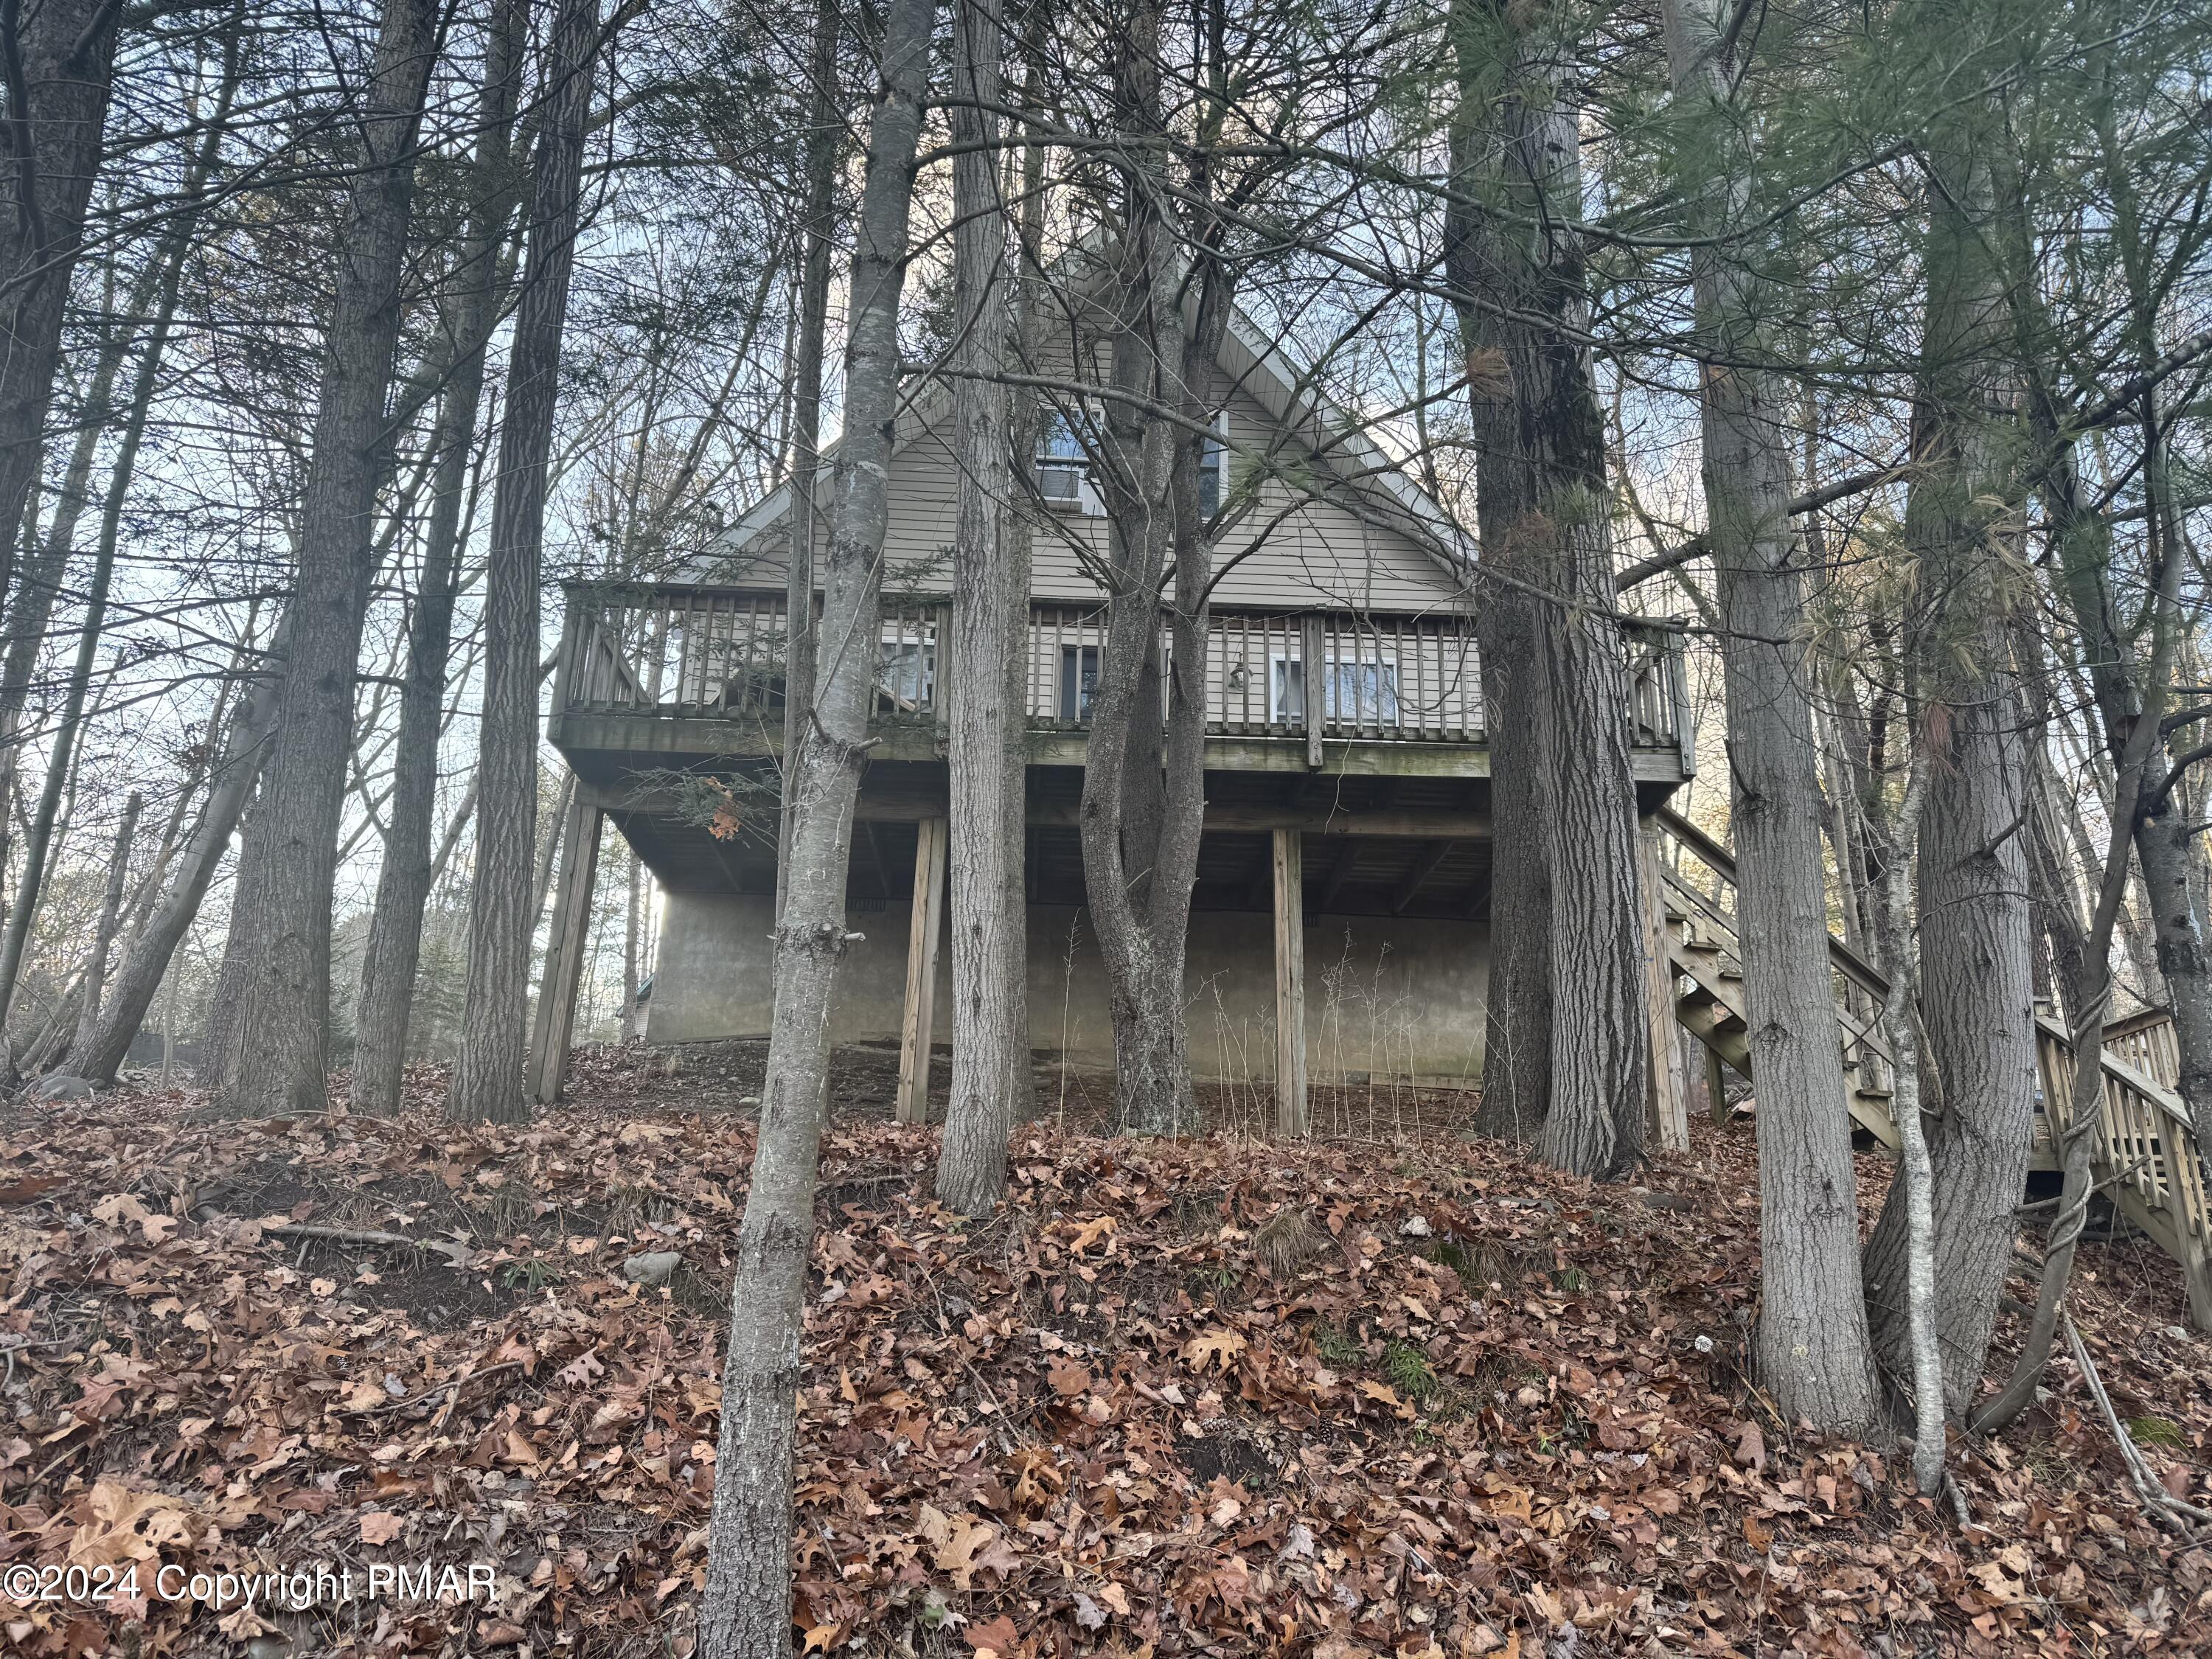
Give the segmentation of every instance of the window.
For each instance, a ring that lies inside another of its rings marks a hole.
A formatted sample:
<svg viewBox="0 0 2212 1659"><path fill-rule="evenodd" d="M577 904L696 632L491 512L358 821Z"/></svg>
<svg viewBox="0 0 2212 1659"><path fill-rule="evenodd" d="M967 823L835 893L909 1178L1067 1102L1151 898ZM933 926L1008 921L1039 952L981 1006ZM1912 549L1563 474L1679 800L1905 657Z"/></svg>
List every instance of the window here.
<svg viewBox="0 0 2212 1659"><path fill-rule="evenodd" d="M1099 672L1100 647L1088 646L1062 646L1060 674L1059 718L1070 722L1089 720Z"/></svg>
<svg viewBox="0 0 2212 1659"><path fill-rule="evenodd" d="M1376 726L1397 725L1400 720L1395 662L1381 659L1344 660L1332 657L1326 659L1323 678L1323 719L1329 722ZM1278 654L1271 659L1271 717L1275 721L1298 725L1304 720L1304 664Z"/></svg>
<svg viewBox="0 0 2212 1659"><path fill-rule="evenodd" d="M1038 488L1045 501L1054 507L1073 510L1081 507L1089 480L1089 461L1080 437L1063 411L1048 408L1042 413L1035 460Z"/></svg>
<svg viewBox="0 0 2212 1659"><path fill-rule="evenodd" d="M1224 444L1219 437L1203 440L1199 463L1199 512L1208 519L1219 511L1224 491L1226 469ZM1226 434L1227 417L1225 410L1215 417L1213 423L1215 432Z"/></svg>

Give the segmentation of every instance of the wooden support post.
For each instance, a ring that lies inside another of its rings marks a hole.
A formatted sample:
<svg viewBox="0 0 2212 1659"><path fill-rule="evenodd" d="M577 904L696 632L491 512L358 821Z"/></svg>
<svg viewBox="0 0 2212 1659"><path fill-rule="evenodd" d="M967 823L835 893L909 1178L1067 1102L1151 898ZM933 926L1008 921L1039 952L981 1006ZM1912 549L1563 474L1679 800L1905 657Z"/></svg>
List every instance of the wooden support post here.
<svg viewBox="0 0 2212 1659"><path fill-rule="evenodd" d="M936 817L919 821L903 1012L896 1115L899 1121L920 1124L929 1122L929 1085L932 1036L946 868L948 820Z"/></svg>
<svg viewBox="0 0 2212 1659"><path fill-rule="evenodd" d="M1647 821L1638 830L1639 878L1644 901L1647 993L1650 1061L1650 1099L1654 1127L1660 1145L1668 1151L1689 1151L1688 1118L1680 1075L1670 1060L1676 1041L1674 975L1668 963L1665 910L1656 824Z"/></svg>
<svg viewBox="0 0 2212 1659"><path fill-rule="evenodd" d="M930 696L934 732L939 744L949 744L951 689L954 683L952 605L937 606L933 612L933 637L930 668Z"/></svg>
<svg viewBox="0 0 2212 1659"><path fill-rule="evenodd" d="M579 786L572 790L563 824L559 874L553 899L547 952L532 1026L527 1070L530 1097L544 1105L558 1101L564 1080L578 993L589 935L603 814L595 793Z"/></svg>
<svg viewBox="0 0 2212 1659"><path fill-rule="evenodd" d="M2177 1194L2169 1195L2168 1210L2180 1249L2179 1261L2183 1270L2186 1300L2192 1324L2200 1332L2212 1332L2212 1261L2196 1233L2188 1227L2185 1210Z"/></svg>
<svg viewBox="0 0 2212 1659"><path fill-rule="evenodd" d="M1304 972L1303 855L1301 831L1279 829L1272 833L1276 1006L1277 1134L1283 1139L1304 1136L1309 1129L1308 1078L1305 1044L1305 994Z"/></svg>
<svg viewBox="0 0 2212 1659"><path fill-rule="evenodd" d="M1730 1121L1731 1109L1727 1100L1724 1066L1717 1051L1707 1045L1705 1049L1709 1099L1708 1103L1710 1120L1715 1127L1725 1127Z"/></svg>

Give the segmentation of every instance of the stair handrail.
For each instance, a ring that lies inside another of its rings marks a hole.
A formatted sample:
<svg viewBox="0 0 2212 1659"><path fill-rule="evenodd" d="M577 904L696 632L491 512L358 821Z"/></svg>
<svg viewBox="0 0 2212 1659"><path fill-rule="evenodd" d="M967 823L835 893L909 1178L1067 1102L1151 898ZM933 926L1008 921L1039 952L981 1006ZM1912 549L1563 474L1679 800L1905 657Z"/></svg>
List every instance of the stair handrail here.
<svg viewBox="0 0 2212 1659"><path fill-rule="evenodd" d="M2150 1009L2107 1024L2099 1057L2105 1097L2098 1156L2111 1181L2130 1194L2136 1219L2151 1227L2161 1247L2182 1263L2194 1318L2212 1328L2212 1195L2208 1195L2207 1172L2186 1104L2166 1081L2114 1051L2113 1043L2133 1050L2172 1017L2165 1009ZM2063 1022L2039 1013L2034 1017L2038 1077L2054 1139L2063 1129L2075 1054L2070 1032ZM1657 813L1660 826L1728 884L1738 884L1735 859L1727 846L1669 808ZM1880 1005L1889 993L1886 976L1832 934L1828 939L1832 968ZM1736 946L1734 926L1714 902L1674 870L1665 869L1665 879L1708 919L1726 927L1731 946Z"/></svg>
<svg viewBox="0 0 2212 1659"><path fill-rule="evenodd" d="M2116 1202L2182 1266L2192 1318L2200 1328L2212 1328L2212 1199L2208 1199L2206 1169L2185 1103L2149 1074L2111 1054L2100 1052L2103 1098L2094 1160ZM2056 1018L2037 1015L2038 1074L2044 1085L2045 1111L2057 1134L2063 1133L2078 1065L2069 1031Z"/></svg>
<svg viewBox="0 0 2212 1659"><path fill-rule="evenodd" d="M2194 1139L2193 1121L2185 1101L2152 1074L2100 1045L2103 1071L2139 1094L2158 1109L2161 1115ZM2073 1036L2063 1022L2047 1015L2037 1014L2035 1021L2039 1041L2052 1042L2070 1057L2074 1054Z"/></svg>
<svg viewBox="0 0 2212 1659"><path fill-rule="evenodd" d="M1673 809L1662 806L1656 816L1662 828L1686 848L1730 885L1739 885L1736 861L1729 848ZM1832 933L1828 937L1831 966L1872 999L1877 1009L1887 998L1889 985L1885 975Z"/></svg>

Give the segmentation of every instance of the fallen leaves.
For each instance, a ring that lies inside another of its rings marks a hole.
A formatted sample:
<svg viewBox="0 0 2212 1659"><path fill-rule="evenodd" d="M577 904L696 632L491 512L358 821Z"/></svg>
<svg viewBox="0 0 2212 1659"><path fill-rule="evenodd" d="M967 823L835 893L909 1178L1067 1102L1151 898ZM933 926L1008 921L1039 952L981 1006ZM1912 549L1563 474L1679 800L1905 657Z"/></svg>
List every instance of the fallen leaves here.
<svg viewBox="0 0 2212 1659"><path fill-rule="evenodd" d="M404 1527L404 1517L395 1513L371 1510L362 1513L359 1521L361 1541L366 1546L376 1547L389 1544L399 1536Z"/></svg>
<svg viewBox="0 0 2212 1659"><path fill-rule="evenodd" d="M1181 1350L1182 1357L1194 1370L1203 1372L1211 1364L1224 1371L1232 1361L1249 1346L1246 1339L1233 1330L1215 1329L1200 1333L1184 1344Z"/></svg>
<svg viewBox="0 0 2212 1659"><path fill-rule="evenodd" d="M1583 1653L1864 1652L1877 1632L1910 1649L1980 1656L2204 1648L2212 1562L2146 1525L2061 1372L2050 1409L2019 1437L1960 1455L1979 1533L1962 1538L1867 1449L1809 1439L1771 1417L1738 1371L1758 1230L1747 1136L1653 1172L1682 1202L1657 1207L1542 1171L1481 1142L1413 1150L1118 1141L1036 1127L1017 1133L1008 1207L987 1227L954 1223L930 1201L930 1131L843 1121L826 1137L819 1237L799 1386L796 1647L837 1656L913 1650L1024 1659L1215 1652L1409 1659L1543 1653L1572 1631ZM428 1111L391 1121L306 1117L240 1129L120 1099L58 1112L0 1146L0 1334L17 1372L0 1442L0 1565L98 1556L234 1570L349 1558L494 1563L500 1598L472 1624L477 1647L604 1654L641 1640L681 1656L693 1641L718 1429L720 1334L750 1143L742 1119L634 1104L653 1060L582 1054L574 1103L529 1127L459 1131ZM2179 1297L2134 1277L2124 1302L2089 1279L2081 1316L2131 1414L2172 1423L2177 1443L2145 1446L2160 1476L2203 1498L2212 1353L2177 1326ZM313 1651L355 1659L458 1649L450 1608L314 1624ZM122 1650L125 1619L0 1613L10 1653L76 1659ZM140 1651L252 1639L263 1622L147 1605ZM628 1283L621 1262L647 1250L680 1251L686 1273L665 1293Z"/></svg>

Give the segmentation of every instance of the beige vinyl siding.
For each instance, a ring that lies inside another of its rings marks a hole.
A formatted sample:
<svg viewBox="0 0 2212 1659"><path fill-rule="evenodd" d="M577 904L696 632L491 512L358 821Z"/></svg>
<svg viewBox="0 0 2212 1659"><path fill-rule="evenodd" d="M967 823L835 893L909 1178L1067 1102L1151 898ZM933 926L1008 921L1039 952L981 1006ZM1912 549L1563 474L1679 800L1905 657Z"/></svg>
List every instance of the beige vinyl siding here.
<svg viewBox="0 0 2212 1659"><path fill-rule="evenodd" d="M1304 500L1280 480L1264 483L1260 501L1214 550L1217 568L1233 563L1213 592L1218 607L1352 610L1390 614L1421 614L1455 607L1454 583L1407 534L1329 501ZM916 421L895 453L891 470L886 571L890 586L942 593L949 589L949 550L955 536L957 473L952 456L939 431ZM1103 516L1056 511L1032 542L1032 594L1042 599L1083 601L1102 597L1085 562L1103 565L1107 553L1107 521ZM771 528L701 575L709 580L781 583L781 526ZM1231 475L1239 464L1236 445L1249 450L1270 428L1270 416L1255 400L1240 392L1228 406ZM817 549L826 547L827 521L817 514Z"/></svg>

